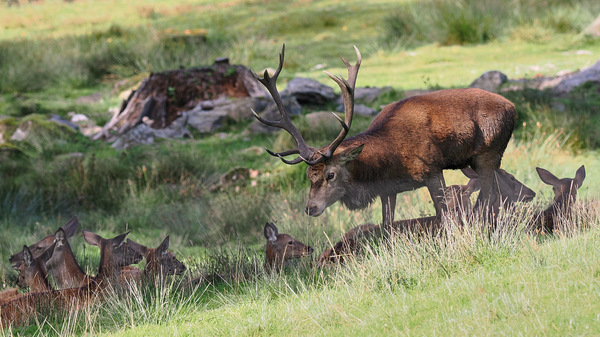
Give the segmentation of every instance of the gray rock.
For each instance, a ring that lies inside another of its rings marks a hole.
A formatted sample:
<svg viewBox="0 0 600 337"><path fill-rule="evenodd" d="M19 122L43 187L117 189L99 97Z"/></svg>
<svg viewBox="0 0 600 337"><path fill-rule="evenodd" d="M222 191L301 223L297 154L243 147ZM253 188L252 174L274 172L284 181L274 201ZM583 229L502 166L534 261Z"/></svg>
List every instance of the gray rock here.
<svg viewBox="0 0 600 337"><path fill-rule="evenodd" d="M140 123L123 134L118 137L112 145L112 147L118 150L126 149L137 145L146 144L153 144L155 136L154 135L154 130L145 124L144 123Z"/></svg>
<svg viewBox="0 0 600 337"><path fill-rule="evenodd" d="M321 105L328 102L333 101L336 97L332 88L312 79L297 77L289 82L285 90L280 94L285 95L291 95L295 97L300 104L308 104Z"/></svg>
<svg viewBox="0 0 600 337"><path fill-rule="evenodd" d="M33 126L33 122L32 121L28 121L24 123L21 123L19 126L12 135L10 139L14 141L22 141L26 139L29 135L31 131Z"/></svg>
<svg viewBox="0 0 600 337"><path fill-rule="evenodd" d="M367 106L360 104L355 104L354 107L354 114L364 116L373 116L379 113L375 110ZM340 105L335 109L339 112L344 112L344 105Z"/></svg>
<svg viewBox="0 0 600 337"><path fill-rule="evenodd" d="M66 126L71 128L75 130L79 130L79 126L76 124L75 124L68 120L63 119L62 117L56 114L52 114L50 118L50 120L55 122Z"/></svg>
<svg viewBox="0 0 600 337"><path fill-rule="evenodd" d="M82 114L73 114L71 117L71 118L70 122L76 124L89 121L89 119L86 115Z"/></svg>
<svg viewBox="0 0 600 337"><path fill-rule="evenodd" d="M588 82L592 82L600 85L600 60L592 66L563 80L553 89L553 93L557 95L564 95L570 92L574 89Z"/></svg>
<svg viewBox="0 0 600 337"><path fill-rule="evenodd" d="M382 88L374 87L359 87L355 89L354 97L356 102L361 102L369 104L375 101L381 94L386 93L392 90L392 87L387 86Z"/></svg>
<svg viewBox="0 0 600 337"><path fill-rule="evenodd" d="M163 129L153 129L155 137L162 138L169 138L167 139L176 138L191 138L191 134L186 126L188 122L188 114L183 112L182 116L173 121L170 125Z"/></svg>
<svg viewBox="0 0 600 337"><path fill-rule="evenodd" d="M218 109L207 110L203 110L201 106L197 106L196 108L187 112L188 117L187 121L187 125L195 129L201 133L211 133L223 126L228 118L227 111L222 110Z"/></svg>
<svg viewBox="0 0 600 337"><path fill-rule="evenodd" d="M342 128L339 122L332 114L332 112L324 111L319 111L317 112L313 112L305 115L306 121L308 125L311 129L316 129L339 130ZM339 117L344 118L343 114L338 114Z"/></svg>
<svg viewBox="0 0 600 337"><path fill-rule="evenodd" d="M501 86L509 80L506 75L499 71L489 71L481 75L481 76L471 83L470 88L477 88L496 93L498 92Z"/></svg>

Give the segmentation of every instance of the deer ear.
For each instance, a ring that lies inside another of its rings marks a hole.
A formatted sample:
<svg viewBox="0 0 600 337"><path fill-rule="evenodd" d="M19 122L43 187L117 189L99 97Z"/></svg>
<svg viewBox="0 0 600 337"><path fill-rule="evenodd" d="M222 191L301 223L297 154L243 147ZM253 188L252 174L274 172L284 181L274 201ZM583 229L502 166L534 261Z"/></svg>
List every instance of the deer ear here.
<svg viewBox="0 0 600 337"><path fill-rule="evenodd" d="M77 216L73 216L71 220L68 222L62 227L64 231L67 238L73 237L76 233L78 229L78 220Z"/></svg>
<svg viewBox="0 0 600 337"><path fill-rule="evenodd" d="M27 267L31 266L33 263L33 256L29 248L25 245L24 244L23 251L23 256L24 262Z"/></svg>
<svg viewBox="0 0 600 337"><path fill-rule="evenodd" d="M473 193L479 190L480 190L481 187L480 182L478 178L471 178L467 184L466 194L467 192L469 196Z"/></svg>
<svg viewBox="0 0 600 337"><path fill-rule="evenodd" d="M586 176L585 168L583 164L576 172L576 174L574 180L575 185L577 188L581 187L584 180Z"/></svg>
<svg viewBox="0 0 600 337"><path fill-rule="evenodd" d="M541 180L545 183L552 186L558 186L560 183L560 179L548 171L542 168L536 166L536 170Z"/></svg>
<svg viewBox="0 0 600 337"><path fill-rule="evenodd" d="M160 253L162 255L166 254L169 248L169 236L167 236L159 246L157 249Z"/></svg>
<svg viewBox="0 0 600 337"><path fill-rule="evenodd" d="M470 167L464 167L466 168L462 168L461 171L465 176L471 179L477 179L478 177L478 175L475 170L474 170Z"/></svg>
<svg viewBox="0 0 600 337"><path fill-rule="evenodd" d="M133 250L140 254L145 255L146 252L148 248L145 246L131 240L132 239L127 239L127 245Z"/></svg>
<svg viewBox="0 0 600 337"><path fill-rule="evenodd" d="M125 243L126 236L130 233L128 232L121 234L112 239L111 240L116 247L119 247Z"/></svg>
<svg viewBox="0 0 600 337"><path fill-rule="evenodd" d="M86 230L82 230L82 234L85 240L88 244L98 246L99 248L101 240L104 240L101 236L92 232L90 232Z"/></svg>
<svg viewBox="0 0 600 337"><path fill-rule="evenodd" d="M267 222L265 225L264 230L264 234L265 238L269 241L275 241L277 240L278 230L276 226L272 223Z"/></svg>
<svg viewBox="0 0 600 337"><path fill-rule="evenodd" d="M340 157L340 162L343 166L344 165L353 160L357 158L361 153L363 149L364 145L365 144L361 144L355 147L348 148L344 150L340 153L341 159Z"/></svg>

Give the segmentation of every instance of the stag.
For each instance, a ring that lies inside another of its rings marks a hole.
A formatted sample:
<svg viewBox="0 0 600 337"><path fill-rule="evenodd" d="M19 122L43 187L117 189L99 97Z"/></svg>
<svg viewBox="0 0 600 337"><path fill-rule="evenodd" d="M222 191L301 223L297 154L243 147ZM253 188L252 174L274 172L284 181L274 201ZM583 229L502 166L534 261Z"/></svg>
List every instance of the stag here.
<svg viewBox="0 0 600 337"><path fill-rule="evenodd" d="M280 54L278 68L271 77L266 70L262 78L255 76L269 91L282 116L279 121L266 120L254 112L255 117L263 124L283 129L292 135L296 143L296 148L278 153L268 150L269 154L279 158L286 164L308 163L307 173L311 186L305 212L311 216L319 216L325 209L336 201L340 201L350 209L363 209L379 196L382 202L382 223L389 228L393 222L397 193L427 187L438 217L446 207L443 202L445 187L443 170L471 167L476 171L480 179L481 189L476 206L490 206L491 212L495 212L499 207L498 188L494 178L494 171L499 168L503 154L514 129L516 114L514 105L503 97L480 89L447 89L409 98L386 106L378 115L367 129L353 137L346 138L351 125L354 107L354 89L361 62L361 55L356 45L357 63L351 66L342 55L341 58L348 70L348 79L325 73L340 86L344 109L344 121L334 114L343 128L332 143L318 149L308 145L290 119L276 87L277 78L283 67L285 44ZM298 155L295 159L290 160L283 158L290 155Z"/></svg>

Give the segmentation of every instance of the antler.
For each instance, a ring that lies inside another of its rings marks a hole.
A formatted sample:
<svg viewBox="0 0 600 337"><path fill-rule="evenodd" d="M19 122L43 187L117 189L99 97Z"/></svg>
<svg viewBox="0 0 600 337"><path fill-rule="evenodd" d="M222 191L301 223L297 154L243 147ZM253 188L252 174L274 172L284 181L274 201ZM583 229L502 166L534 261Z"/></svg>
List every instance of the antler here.
<svg viewBox="0 0 600 337"><path fill-rule="evenodd" d="M313 147L308 146L299 132L293 124L290 119L289 113L286 111L276 86L276 82L279 74L283 67L285 46L285 43L280 54L279 65L274 75L270 77L266 69L262 79L253 72L254 77L265 86L273 98L281 115L281 120L277 121L273 121L265 120L252 110L255 117L262 123L269 126L283 129L292 135L297 145L294 149L289 150L277 153L267 150L270 155L278 157L286 164L296 164L303 161L310 165L314 165L330 158L336 149L346 136L350 128L353 115L354 101L354 89L357 76L361 61L361 55L357 47L354 46L358 59L355 65L351 66L344 57L340 55L348 70L348 80L333 75L330 73L324 72L339 85L341 90L344 104L345 114L345 120L343 120L335 114L333 114L343 127L340 133L334 141L326 147L324 153ZM289 161L282 157L292 154L298 154L298 157L293 160ZM319 152L320 156L313 160L314 154Z"/></svg>

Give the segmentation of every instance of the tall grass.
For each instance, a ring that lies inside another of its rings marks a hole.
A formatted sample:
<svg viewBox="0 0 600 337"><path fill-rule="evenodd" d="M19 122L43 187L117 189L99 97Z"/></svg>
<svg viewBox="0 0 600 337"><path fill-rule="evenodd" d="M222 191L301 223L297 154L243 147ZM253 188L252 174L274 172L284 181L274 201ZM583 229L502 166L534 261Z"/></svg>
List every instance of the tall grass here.
<svg viewBox="0 0 600 337"><path fill-rule="evenodd" d="M597 2L585 0L579 1L550 1L544 2L529 0L496 1L492 0L479 1L471 0L427 0L400 5L393 14L388 15L384 20L384 33L382 37L383 44L389 47L411 48L421 44L434 42L444 45L477 44L508 37L522 37L533 42L533 37L548 37L556 34L571 33L578 34L594 20L594 13L598 13L600 6Z"/></svg>

